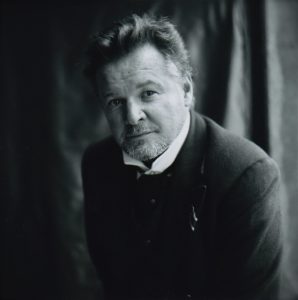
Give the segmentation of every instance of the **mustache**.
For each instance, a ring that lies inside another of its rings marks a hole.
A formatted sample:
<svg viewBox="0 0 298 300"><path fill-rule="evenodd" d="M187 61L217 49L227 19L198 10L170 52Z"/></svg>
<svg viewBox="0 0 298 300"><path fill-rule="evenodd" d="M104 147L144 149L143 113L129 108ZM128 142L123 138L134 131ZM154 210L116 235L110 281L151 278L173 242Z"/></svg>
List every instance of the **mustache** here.
<svg viewBox="0 0 298 300"><path fill-rule="evenodd" d="M149 126L145 124L141 123L140 123L136 125L126 125L123 133L122 136L124 139L148 133L158 130L157 129L155 126Z"/></svg>

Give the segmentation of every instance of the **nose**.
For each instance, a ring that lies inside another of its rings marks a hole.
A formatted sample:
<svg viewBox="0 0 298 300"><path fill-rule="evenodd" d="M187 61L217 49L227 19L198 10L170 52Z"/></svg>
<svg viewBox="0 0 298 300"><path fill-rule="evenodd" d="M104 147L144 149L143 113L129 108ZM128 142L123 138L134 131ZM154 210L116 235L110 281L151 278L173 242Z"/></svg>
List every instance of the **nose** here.
<svg viewBox="0 0 298 300"><path fill-rule="evenodd" d="M144 113L142 109L138 103L135 102L137 101L132 100L131 101L127 101L126 110L126 123L130 125L134 125L138 124L138 122L144 118Z"/></svg>

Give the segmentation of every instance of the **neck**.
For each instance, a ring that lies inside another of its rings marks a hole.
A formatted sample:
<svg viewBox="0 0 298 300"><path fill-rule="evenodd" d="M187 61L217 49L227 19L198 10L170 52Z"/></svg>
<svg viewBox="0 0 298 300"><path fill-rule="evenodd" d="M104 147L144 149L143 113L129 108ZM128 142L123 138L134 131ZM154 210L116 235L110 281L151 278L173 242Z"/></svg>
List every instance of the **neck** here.
<svg viewBox="0 0 298 300"><path fill-rule="evenodd" d="M154 161L164 153L167 149L165 150L157 156L151 159L144 161L142 161L145 165L147 167L150 169Z"/></svg>

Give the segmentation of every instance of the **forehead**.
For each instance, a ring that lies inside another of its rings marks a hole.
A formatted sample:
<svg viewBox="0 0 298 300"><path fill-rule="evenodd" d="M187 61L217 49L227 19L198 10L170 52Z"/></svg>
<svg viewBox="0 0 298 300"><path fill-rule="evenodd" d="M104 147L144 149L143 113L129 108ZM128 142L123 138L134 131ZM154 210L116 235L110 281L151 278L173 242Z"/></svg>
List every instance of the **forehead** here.
<svg viewBox="0 0 298 300"><path fill-rule="evenodd" d="M122 57L115 61L107 64L102 69L99 73L99 75L104 82L103 83L108 86L122 82L128 82L138 80L148 79L159 80L163 77L179 77L179 72L177 68L173 62L165 58L162 53L153 46L146 44L135 49L131 52Z"/></svg>

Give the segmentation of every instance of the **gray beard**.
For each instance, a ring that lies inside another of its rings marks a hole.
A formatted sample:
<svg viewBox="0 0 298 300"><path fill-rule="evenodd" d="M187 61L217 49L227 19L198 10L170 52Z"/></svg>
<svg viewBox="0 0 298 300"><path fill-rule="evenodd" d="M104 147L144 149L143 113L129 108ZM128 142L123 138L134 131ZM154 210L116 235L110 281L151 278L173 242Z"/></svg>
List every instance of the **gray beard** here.
<svg viewBox="0 0 298 300"><path fill-rule="evenodd" d="M149 144L144 142L145 141L139 140L141 141L128 141L130 142L124 141L121 146L123 150L131 157L138 160L142 161L146 161L151 160L157 157L163 153L168 147L169 146L166 142L162 140L152 143Z"/></svg>

